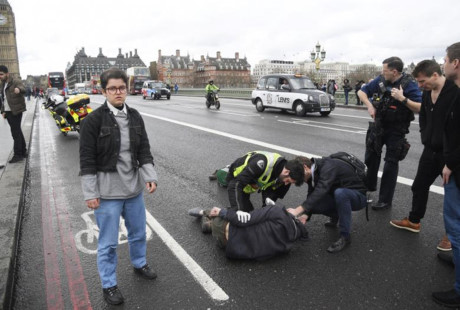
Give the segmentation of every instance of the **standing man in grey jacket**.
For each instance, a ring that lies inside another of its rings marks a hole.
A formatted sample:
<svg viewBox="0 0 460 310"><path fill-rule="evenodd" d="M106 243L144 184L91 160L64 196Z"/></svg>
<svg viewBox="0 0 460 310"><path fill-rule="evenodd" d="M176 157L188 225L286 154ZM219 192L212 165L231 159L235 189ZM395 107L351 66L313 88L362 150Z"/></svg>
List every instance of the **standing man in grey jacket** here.
<svg viewBox="0 0 460 310"><path fill-rule="evenodd" d="M100 278L102 283L104 299L110 304L123 304L124 299L117 285L116 269L117 265L117 257L116 250L118 242L120 215L124 218L128 234L129 252L134 272L147 279L155 279L157 275L146 262L146 213L143 196L144 185L149 193L153 193L157 187L157 175L155 171L148 138L142 117L137 110L128 107L126 103L128 78L125 72L116 68L105 70L101 75L102 94L106 97L106 102L83 120L80 133L80 161L82 188L87 207L93 209L99 230L97 262Z"/></svg>
<svg viewBox="0 0 460 310"><path fill-rule="evenodd" d="M23 160L27 155L26 143L21 128L22 114L26 111L25 96L25 88L21 80L13 78L8 72L8 68L4 65L0 65L0 95L2 103L1 108L1 113L3 118L7 119L11 129L11 133L14 141L14 155L8 163L15 163Z"/></svg>

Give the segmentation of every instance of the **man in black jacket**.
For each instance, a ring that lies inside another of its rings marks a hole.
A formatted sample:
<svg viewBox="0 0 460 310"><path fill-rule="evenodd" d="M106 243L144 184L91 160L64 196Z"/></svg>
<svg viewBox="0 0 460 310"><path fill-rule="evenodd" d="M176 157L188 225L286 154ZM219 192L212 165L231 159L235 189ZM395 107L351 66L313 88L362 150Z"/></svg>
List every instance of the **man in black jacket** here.
<svg viewBox="0 0 460 310"><path fill-rule="evenodd" d="M254 209L249 195L259 190L262 194L263 207L267 198L274 201L285 196L289 189L291 184L302 185L304 177L304 170L302 165L299 161L293 160L288 161L283 157L276 153L261 151L252 151L234 161L229 167L227 177L228 195L231 209L249 212ZM211 175L209 179L215 179L215 175Z"/></svg>
<svg viewBox="0 0 460 310"><path fill-rule="evenodd" d="M157 175L155 171L148 138L142 118L137 110L128 107L126 103L128 77L125 72L116 68L105 70L101 75L101 81L102 93L107 99L103 106L87 116L82 122L80 134L80 158L81 180L84 197L87 207L93 210L99 230L97 261L98 269L103 289L103 298L110 304L122 304L124 299L117 285L116 273L118 236L120 216L123 216L127 228L130 257L135 273L146 279L156 279L156 274L149 266L146 261L146 214L143 196L144 187L150 193L155 192L157 185Z"/></svg>
<svg viewBox="0 0 460 310"><path fill-rule="evenodd" d="M408 216L401 220L393 220L389 223L395 227L417 233L420 231L421 227L420 221L425 215L430 187L434 182L438 176L441 176L444 165L443 150L443 138L445 121L449 107L457 95L458 88L453 81L447 80L442 74L440 65L432 60L424 60L417 64L412 73L418 83L418 86L423 89L422 102L419 114L419 119L421 136L421 140L424 147L422 154L420 158L417 172L411 189L413 194L412 203L412 208Z"/></svg>
<svg viewBox="0 0 460 310"><path fill-rule="evenodd" d="M206 217L209 223L210 229L209 229L215 239L220 247L225 248L226 257L236 259L251 259L264 260L280 254L286 253L290 251L295 241L301 238L308 238L308 233L303 223L298 219L286 211L284 207L274 205L270 205L264 208L255 210L249 213L230 209L222 209L215 207L213 209L205 211L196 208L189 211L190 215L198 217Z"/></svg>
<svg viewBox="0 0 460 310"><path fill-rule="evenodd" d="M455 269L455 281L454 288L448 291L438 292L434 292L432 296L435 302L449 307L456 308L460 307L460 206L460 105L460 94L458 93L457 98L453 101L448 113L444 130L444 156L445 166L442 171L444 188L445 192L444 199L444 222L447 235L452 245L452 250ZM453 80L458 87L460 87L460 42L456 42L447 48L444 65L444 72L447 79Z"/></svg>
<svg viewBox="0 0 460 310"><path fill-rule="evenodd" d="M343 250L351 241L350 237L352 213L351 212L363 209L367 205L366 194L366 187L362 178L358 176L353 166L341 159L328 157L320 159L316 158L309 159L304 157L297 157L299 161L303 161L305 172L305 181L308 185L308 193L307 198L301 205L296 208L291 208L287 211L295 216L299 216L304 213L307 218L314 214L322 214L331 217L331 221L325 226L335 226L338 220L340 231L340 238L330 246L326 251L333 253Z"/></svg>
<svg viewBox="0 0 460 310"><path fill-rule="evenodd" d="M20 79L13 78L8 72L8 68L4 65L0 65L0 101L2 102L1 109L1 114L8 122L10 126L11 132L14 142L14 155L8 163L15 163L21 161L27 157L27 153L26 144L21 127L21 122L23 114L26 110L25 97L24 99L25 91L25 87Z"/></svg>

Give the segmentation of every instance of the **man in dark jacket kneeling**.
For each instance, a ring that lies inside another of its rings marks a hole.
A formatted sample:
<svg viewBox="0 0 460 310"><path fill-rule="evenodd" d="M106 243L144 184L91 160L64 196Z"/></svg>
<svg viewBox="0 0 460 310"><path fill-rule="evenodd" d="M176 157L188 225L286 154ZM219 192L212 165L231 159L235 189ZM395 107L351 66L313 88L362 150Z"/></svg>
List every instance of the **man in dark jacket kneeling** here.
<svg viewBox="0 0 460 310"><path fill-rule="evenodd" d="M351 241L350 236L352 215L351 212L363 209L367 205L366 192L366 187L363 181L356 172L355 168L347 162L341 159L328 157L311 159L304 157L298 157L297 159L303 162L305 171L305 181L308 185L308 194L307 198L301 205L296 208L286 209L295 216L303 215L309 217L313 214L321 214L329 216L331 219L325 226L336 226L338 221L340 231L340 238L327 249L328 252L333 253L343 250Z"/></svg>
<svg viewBox="0 0 460 310"><path fill-rule="evenodd" d="M285 208L273 204L262 209L257 209L251 212L238 211L231 209L222 209L215 207L210 210L201 210L197 208L189 210L189 214L196 217L202 217L202 228L203 232L211 232L220 247L225 248L227 258L240 259L252 259L263 260L268 259L276 255L289 252L295 241L301 238L308 239L308 233L303 223L293 215L287 212Z"/></svg>

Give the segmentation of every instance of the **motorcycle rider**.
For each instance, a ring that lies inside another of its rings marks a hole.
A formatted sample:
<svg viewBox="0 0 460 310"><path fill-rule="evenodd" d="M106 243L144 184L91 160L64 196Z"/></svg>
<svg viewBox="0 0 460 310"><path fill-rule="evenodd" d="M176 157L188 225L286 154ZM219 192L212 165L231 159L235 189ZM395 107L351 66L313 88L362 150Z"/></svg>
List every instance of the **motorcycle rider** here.
<svg viewBox="0 0 460 310"><path fill-rule="evenodd" d="M206 86L205 89L207 96L207 100L212 103L214 102L213 96L212 95L214 90L219 90L219 87L215 86L213 80L210 80Z"/></svg>

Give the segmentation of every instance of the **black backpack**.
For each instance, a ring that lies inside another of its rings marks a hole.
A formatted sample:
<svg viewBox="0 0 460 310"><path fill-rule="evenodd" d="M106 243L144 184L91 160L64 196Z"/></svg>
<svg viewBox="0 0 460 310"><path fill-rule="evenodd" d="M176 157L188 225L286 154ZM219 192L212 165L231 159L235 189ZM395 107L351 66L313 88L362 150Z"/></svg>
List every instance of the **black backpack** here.
<svg viewBox="0 0 460 310"><path fill-rule="evenodd" d="M339 159L347 163L354 168L355 171L358 177L363 181L364 185L366 185L367 171L367 166L360 160L355 156L351 154L344 152L338 152L328 156L331 158L335 159Z"/></svg>
<svg viewBox="0 0 460 310"><path fill-rule="evenodd" d="M351 154L344 152L338 152L333 154L329 156L330 158L342 160L354 168L356 174L363 183L367 190L367 166L360 160L355 156ZM367 221L369 221L368 210L368 206L366 206L366 217ZM367 200L369 201L369 196L367 196Z"/></svg>

